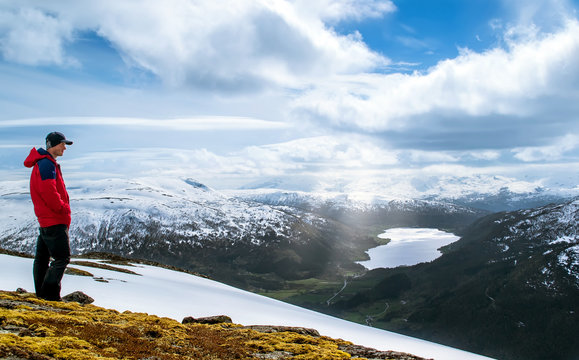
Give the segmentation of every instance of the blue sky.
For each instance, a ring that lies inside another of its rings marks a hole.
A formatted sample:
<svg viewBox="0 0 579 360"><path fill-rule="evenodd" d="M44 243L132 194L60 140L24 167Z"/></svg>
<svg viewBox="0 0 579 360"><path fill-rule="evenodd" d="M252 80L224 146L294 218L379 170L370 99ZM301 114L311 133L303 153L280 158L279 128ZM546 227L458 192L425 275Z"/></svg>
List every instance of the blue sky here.
<svg viewBox="0 0 579 360"><path fill-rule="evenodd" d="M7 179L21 179L26 173L20 163L32 146L41 146L45 134L58 129L76 142L60 161L73 179L162 175L192 177L218 188L234 188L270 182L289 189L414 193L428 191L456 191L449 184L467 179L470 187L507 188L523 192L540 187L578 191L579 174L579 0L455 0L425 1L411 0L227 1L215 2L186 0L152 1L82 1L3 0L0 6L0 174Z"/></svg>
<svg viewBox="0 0 579 360"><path fill-rule="evenodd" d="M396 2L396 11L379 18L373 19L363 22L349 22L339 27L342 31L359 31L362 35L366 44L370 47L391 58L394 63L400 63L400 69L404 69L403 64L407 63L418 64L414 66L406 66L407 70L424 69L433 66L442 59L453 58L458 55L458 47L467 47L478 51L482 51L496 44L497 38L489 23L494 19L498 19L504 11L501 1L489 0L476 0L468 1L454 0L426 1L406 0Z"/></svg>

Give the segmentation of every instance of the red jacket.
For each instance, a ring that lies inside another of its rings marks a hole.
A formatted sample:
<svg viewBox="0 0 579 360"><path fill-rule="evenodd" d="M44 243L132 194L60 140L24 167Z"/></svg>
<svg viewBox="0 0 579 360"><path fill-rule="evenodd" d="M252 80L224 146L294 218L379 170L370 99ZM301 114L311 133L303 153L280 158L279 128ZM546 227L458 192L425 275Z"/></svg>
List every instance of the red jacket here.
<svg viewBox="0 0 579 360"><path fill-rule="evenodd" d="M64 224L70 227L71 219L71 211L69 201L69 197L63 179L59 164L56 161L47 151L41 148L37 150L34 147L24 162L25 167L32 168L30 183L30 191L35 213L39 221L40 227L47 227L55 225Z"/></svg>

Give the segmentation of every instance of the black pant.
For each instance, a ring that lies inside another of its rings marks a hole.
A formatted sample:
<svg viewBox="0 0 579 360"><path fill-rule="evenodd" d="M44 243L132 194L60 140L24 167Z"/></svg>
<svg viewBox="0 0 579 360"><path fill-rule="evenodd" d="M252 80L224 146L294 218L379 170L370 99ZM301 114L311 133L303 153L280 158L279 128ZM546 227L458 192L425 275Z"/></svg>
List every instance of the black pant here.
<svg viewBox="0 0 579 360"><path fill-rule="evenodd" d="M33 272L36 295L47 300L60 300L61 280L64 274L66 267L70 261L70 251L68 229L68 225L55 225L50 227L40 228L40 233L38 237L35 258L33 268ZM50 263L50 257L54 259Z"/></svg>

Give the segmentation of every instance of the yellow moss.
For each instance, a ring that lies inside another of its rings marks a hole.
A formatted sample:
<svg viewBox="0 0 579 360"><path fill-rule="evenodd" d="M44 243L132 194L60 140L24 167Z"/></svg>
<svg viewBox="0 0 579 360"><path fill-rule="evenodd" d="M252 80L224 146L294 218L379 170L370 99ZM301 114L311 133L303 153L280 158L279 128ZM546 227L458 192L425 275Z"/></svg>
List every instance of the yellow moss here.
<svg viewBox="0 0 579 360"><path fill-rule="evenodd" d="M118 353L118 350L116 348L112 347L107 347L102 349L102 351L105 353L110 353L112 357L114 355L112 354Z"/></svg>
<svg viewBox="0 0 579 360"><path fill-rule="evenodd" d="M250 334L251 339L245 343L254 353L268 353L276 351L285 351L293 354L292 359L312 360L317 359L337 359L350 359L350 355L338 349L340 341L324 337L315 337L299 334L292 332L266 333L261 333L253 331Z"/></svg>
<svg viewBox="0 0 579 360"><path fill-rule="evenodd" d="M32 352L52 356L60 359L83 360L93 359L99 356L95 353L90 351L91 345L87 342L70 337L21 337L11 334L2 334L0 337L0 344L6 348L17 348L26 352Z"/></svg>
<svg viewBox="0 0 579 360"><path fill-rule="evenodd" d="M21 318L7 318L7 320L5 320L5 324L14 326L19 327L25 326L25 323L23 319Z"/></svg>
<svg viewBox="0 0 579 360"><path fill-rule="evenodd" d="M18 327L21 336L10 334L0 334L0 358L10 355L14 348L29 354L41 354L60 359L82 360L89 359L139 359L143 358L208 360L213 359L251 359L253 353L270 353L276 351L284 351L292 354L294 360L335 360L350 359L350 355L339 350L338 346L349 342L323 337L314 337L291 332L265 333L243 328L235 324L219 324L215 325L197 324L184 325L172 319L127 311L122 313L93 306L73 303L49 302L32 297L0 291L0 299L24 301L24 306L12 309L0 308L0 316L3 320L2 325L12 325ZM33 305L42 305L35 309Z"/></svg>
<svg viewBox="0 0 579 360"><path fill-rule="evenodd" d="M18 338L19 337L13 334L0 334L0 344L5 345L11 345L15 343Z"/></svg>
<svg viewBox="0 0 579 360"><path fill-rule="evenodd" d="M65 274L70 275L80 276L93 277L93 274L87 271L71 267L70 266L66 268Z"/></svg>
<svg viewBox="0 0 579 360"><path fill-rule="evenodd" d="M55 336L55 334L53 330L45 326L38 324L33 324L28 327L28 328L33 331L33 332L36 336L49 337Z"/></svg>
<svg viewBox="0 0 579 360"><path fill-rule="evenodd" d="M21 344L25 344L32 351L52 356L57 358L70 359L89 359L95 355L97 355L89 351L92 346L87 342L73 337L65 336L63 337L50 337L42 338L22 337Z"/></svg>

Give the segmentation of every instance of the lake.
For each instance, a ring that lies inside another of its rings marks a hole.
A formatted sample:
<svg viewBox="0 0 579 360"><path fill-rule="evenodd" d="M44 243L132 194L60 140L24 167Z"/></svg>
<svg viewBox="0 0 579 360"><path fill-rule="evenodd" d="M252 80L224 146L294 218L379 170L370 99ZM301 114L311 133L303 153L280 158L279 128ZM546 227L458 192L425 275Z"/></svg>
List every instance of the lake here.
<svg viewBox="0 0 579 360"><path fill-rule="evenodd" d="M388 244L379 246L368 250L370 260L357 262L368 269L383 268L391 268L401 266L409 266L424 262L431 262L443 254L437 250L441 247L457 241L460 238L454 234L430 228L395 228L387 230L377 237L391 240Z"/></svg>

